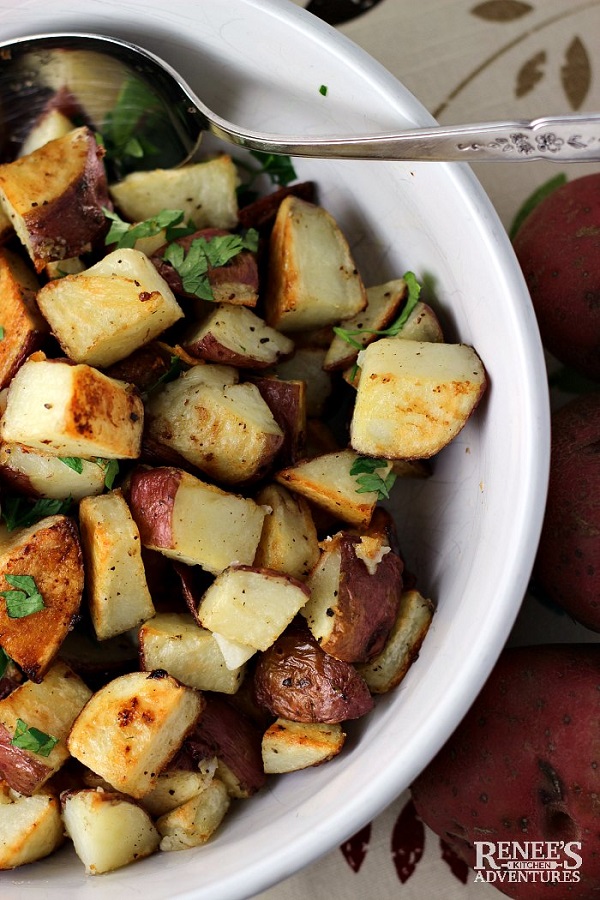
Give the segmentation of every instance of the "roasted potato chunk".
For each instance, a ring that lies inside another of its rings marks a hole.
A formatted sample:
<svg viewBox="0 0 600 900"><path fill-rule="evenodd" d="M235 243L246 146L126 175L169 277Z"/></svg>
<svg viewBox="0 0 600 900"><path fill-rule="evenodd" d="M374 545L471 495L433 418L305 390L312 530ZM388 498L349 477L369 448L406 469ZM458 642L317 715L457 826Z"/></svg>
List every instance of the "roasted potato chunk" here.
<svg viewBox="0 0 600 900"><path fill-rule="evenodd" d="M151 469L138 469L132 473L129 490L129 504L140 531L144 546L190 565L199 565L208 572L217 574L236 561L247 564L253 561L257 548L266 511L251 499L232 494L210 485L179 469L170 466Z"/></svg>
<svg viewBox="0 0 600 900"><path fill-rule="evenodd" d="M84 126L47 143L30 154L0 166L0 204L11 221L19 238L27 250L38 272L42 271L47 262L75 256L92 249L93 244L105 234L107 223L103 210L109 203L105 170L102 161L104 152L90 129Z"/></svg>
<svg viewBox="0 0 600 900"><path fill-rule="evenodd" d="M75 365L59 360L35 359L30 357L13 378L8 390L7 404L0 428L2 441L21 443L57 456L116 458L136 459L140 453L144 411L141 399L132 386L109 378L94 368L86 365Z"/></svg>
<svg viewBox="0 0 600 900"><path fill-rule="evenodd" d="M308 630L293 627L279 637L271 647L259 656L254 675L254 686L257 702L268 709L273 715L298 722L338 723L364 715L373 708L373 700L366 683L351 664L333 657L324 651Z"/></svg>
<svg viewBox="0 0 600 900"><path fill-rule="evenodd" d="M77 855L83 863L87 874L96 875L114 870L151 854L159 847L160 837L147 812L130 799L119 793L92 789L66 791L61 798L64 824L68 835L72 840Z"/></svg>
<svg viewBox="0 0 600 900"><path fill-rule="evenodd" d="M270 367L293 352L294 346L293 341L267 325L254 313L242 306L234 306L228 303L221 303L202 320L188 330L183 341L184 348L192 355L210 361L250 369L261 369Z"/></svg>
<svg viewBox="0 0 600 900"><path fill-rule="evenodd" d="M10 869L42 859L52 853L62 844L64 839L62 819L60 813L60 805L56 796L49 792L44 791L32 796L24 796L8 790L0 784L0 791L3 795L0 799L0 870Z"/></svg>
<svg viewBox="0 0 600 900"><path fill-rule="evenodd" d="M78 716L71 730L68 741L69 752L77 759L116 788L136 798L141 798L152 789L160 772L168 763L202 712L204 701L199 693L181 685L163 671L159 670L151 673L135 672L121 676L96 692Z"/></svg>
<svg viewBox="0 0 600 900"><path fill-rule="evenodd" d="M90 460L80 459L80 466L74 468L64 463L61 458L18 443L0 443L0 480L9 490L32 497L66 500L71 497L76 502L87 496L100 494L104 490L106 473L103 464Z"/></svg>
<svg viewBox="0 0 600 900"><path fill-rule="evenodd" d="M74 520L66 516L58 515L42 519L28 528L9 531L4 525L0 526L0 585L2 592L0 603L0 645L33 681L42 680L79 612L84 582L83 560L79 536ZM28 612L26 594L30 594L36 602L32 607L34 611Z"/></svg>
<svg viewBox="0 0 600 900"><path fill-rule="evenodd" d="M317 328L352 317L367 305L366 292L344 235L333 218L324 208L290 195L280 204L270 238L269 263L266 297L266 320L268 324L286 333Z"/></svg>
<svg viewBox="0 0 600 900"><path fill-rule="evenodd" d="M77 675L61 660L54 664L40 684L28 680L19 686L0 702L0 775L13 790L28 796L39 790L48 780L68 759L67 739L73 722L91 696L91 691ZM33 728L38 730L31 741L18 740L17 733L25 730L30 733ZM35 746L37 741L38 752L21 745Z"/></svg>
<svg viewBox="0 0 600 900"><path fill-rule="evenodd" d="M262 754L264 769L267 774L280 774L322 764L340 753L343 747L346 735L339 724L301 723L279 718L264 733L262 741Z"/></svg>
<svg viewBox="0 0 600 900"><path fill-rule="evenodd" d="M159 818L156 825L161 836L160 847L161 851L177 851L199 846L207 842L220 825L229 808L230 800L226 787L219 779L215 778L200 793L179 807Z"/></svg>
<svg viewBox="0 0 600 900"><path fill-rule="evenodd" d="M3 247L0 251L0 321L3 331L0 347L0 388L6 387L20 366L32 352L38 349L48 331L48 325L40 314L35 301L35 295L39 285L34 275L20 257Z"/></svg>
<svg viewBox="0 0 600 900"><path fill-rule="evenodd" d="M471 347L463 345L382 338L365 349L360 357L361 373L351 425L351 445L358 452L367 456L391 459L429 458L437 453L461 431L486 390L487 378L482 362Z"/></svg>
<svg viewBox="0 0 600 900"><path fill-rule="evenodd" d="M308 503L300 495L295 495L279 484L272 484L264 487L256 496L256 501L262 505L271 509L271 513L265 517L260 540L254 562L255 566L271 569L288 574L299 580L305 580L318 560L320 554L316 529Z"/></svg>

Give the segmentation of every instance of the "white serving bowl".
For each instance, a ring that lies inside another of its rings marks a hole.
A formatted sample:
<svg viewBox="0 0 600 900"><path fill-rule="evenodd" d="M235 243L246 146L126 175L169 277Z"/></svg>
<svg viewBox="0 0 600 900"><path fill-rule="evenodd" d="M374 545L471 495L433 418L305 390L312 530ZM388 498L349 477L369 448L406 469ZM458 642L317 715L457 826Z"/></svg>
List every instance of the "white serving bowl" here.
<svg viewBox="0 0 600 900"><path fill-rule="evenodd" d="M498 218L469 169L460 164L297 161L298 176L318 181L320 201L342 224L368 285L403 274L408 268L433 283L438 306L451 338L474 345L486 365L491 383L486 398L456 441L439 456L431 479L399 486L398 521L404 554L423 591L439 605L420 657L400 687L378 703L375 712L353 726L343 754L325 766L272 780L260 796L239 803L213 840L200 850L160 854L112 874L89 878L69 847L39 864L0 874L0 896L5 900L61 900L65 895L78 900L112 900L116 892L133 900L220 900L246 898L275 883L339 844L382 810L421 771L459 722L491 669L507 637L526 587L542 521L549 455L549 424L545 369L534 314L514 256ZM73 30L120 35L148 47L178 68L210 106L230 119L264 130L355 133L431 123L428 113L393 77L344 37L287 0L126 0L18 0L0 0L0 40L27 33Z"/></svg>

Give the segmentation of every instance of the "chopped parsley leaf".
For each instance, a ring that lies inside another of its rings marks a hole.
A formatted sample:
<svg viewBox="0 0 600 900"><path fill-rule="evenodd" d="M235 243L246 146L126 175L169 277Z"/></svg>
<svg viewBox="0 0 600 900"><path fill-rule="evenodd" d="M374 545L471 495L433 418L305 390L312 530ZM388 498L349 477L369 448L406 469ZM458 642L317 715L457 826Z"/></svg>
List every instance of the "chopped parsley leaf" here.
<svg viewBox="0 0 600 900"><path fill-rule="evenodd" d="M164 260L170 263L180 276L184 292L212 302L214 298L208 275L209 268L217 268L223 266L242 251L246 249L255 252L258 245L258 234L255 229L249 229L245 235L218 235L209 240L203 237L196 238L191 243L187 252L179 243L170 243L163 256Z"/></svg>
<svg viewBox="0 0 600 900"><path fill-rule="evenodd" d="M63 500L59 499L42 498L32 503L23 497L9 496L2 499L1 515L8 530L11 531L18 527L29 527L43 517L59 514L68 514L74 501L71 497Z"/></svg>
<svg viewBox="0 0 600 900"><path fill-rule="evenodd" d="M3 577L15 590L0 591L0 596L4 596L6 603L6 611L9 618L24 618L45 608L42 596L33 577L29 575L13 575L7 574Z"/></svg>
<svg viewBox="0 0 600 900"><path fill-rule="evenodd" d="M194 226L183 222L184 214L182 210L164 209L155 216L134 224L122 220L119 215L104 206L103 210L105 217L111 221L111 226L105 238L105 245L116 244L116 249L133 248L138 239L155 236L164 230L166 243L190 234L196 230Z"/></svg>
<svg viewBox="0 0 600 900"><path fill-rule="evenodd" d="M377 470L388 468L388 461L366 457L359 457L353 464L350 470L350 475L357 476L356 481L359 486L356 490L356 493L376 492L379 499L388 499L390 495L390 491L396 479L395 473L391 469L385 477L379 474Z"/></svg>
<svg viewBox="0 0 600 900"><path fill-rule="evenodd" d="M115 479L119 473L119 462L115 459L108 459L97 457L93 460L104 472L104 484L107 490L111 490L114 484Z"/></svg>
<svg viewBox="0 0 600 900"><path fill-rule="evenodd" d="M327 96L328 92L328 88L327 85L323 84L319 86L319 93L323 96Z"/></svg>
<svg viewBox="0 0 600 900"><path fill-rule="evenodd" d="M18 718L17 721L14 735L11 742L12 746L32 752L44 757L48 757L54 747L58 742L58 738L51 736L32 726L28 726L22 719Z"/></svg>
<svg viewBox="0 0 600 900"><path fill-rule="evenodd" d="M58 457L61 462L74 471L78 474L82 474L83 470L83 459L76 457Z"/></svg>

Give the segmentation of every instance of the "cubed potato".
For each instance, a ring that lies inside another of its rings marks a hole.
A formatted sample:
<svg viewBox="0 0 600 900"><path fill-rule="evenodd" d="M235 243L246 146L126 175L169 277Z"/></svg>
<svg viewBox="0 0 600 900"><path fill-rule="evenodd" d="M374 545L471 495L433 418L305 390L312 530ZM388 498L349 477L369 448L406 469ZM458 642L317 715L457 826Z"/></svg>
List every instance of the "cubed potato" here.
<svg viewBox="0 0 600 900"><path fill-rule="evenodd" d="M141 666L144 670L163 669L183 684L201 691L215 691L227 694L235 694L243 679L245 670L243 665L233 669L228 668L218 644L211 632L199 626L191 615L175 613L160 613L140 628L139 637Z"/></svg>
<svg viewBox="0 0 600 900"><path fill-rule="evenodd" d="M32 497L65 500L70 497L77 502L84 497L99 494L104 490L106 473L103 466L92 460L80 459L81 471L66 464L60 458L18 443L1 443L0 448L0 481L10 490Z"/></svg>
<svg viewBox="0 0 600 900"><path fill-rule="evenodd" d="M91 250L93 245L105 233L107 221L103 212L109 201L104 167L102 160L104 151L97 142L94 134L89 128L82 126L44 145L32 153L10 163L0 165L0 204L10 219L20 240L26 248L38 272L43 270L47 262L72 257Z"/></svg>
<svg viewBox="0 0 600 900"><path fill-rule="evenodd" d="M69 734L68 747L71 755L102 777L115 788L136 798L141 798L152 789L161 770L165 768L202 712L204 701L200 693L183 686L164 672L159 670L151 673L135 672L118 677L94 694L78 716Z"/></svg>
<svg viewBox="0 0 600 900"><path fill-rule="evenodd" d="M467 345L425 342L384 338L368 346L360 355L361 375L351 425L351 445L356 451L370 457L401 458L429 458L446 446L463 428L485 391L487 380L483 363L473 349Z"/></svg>
<svg viewBox="0 0 600 900"><path fill-rule="evenodd" d="M71 120L58 108L48 108L35 123L33 127L28 133L19 151L18 157L26 156L42 147L50 141L66 136L71 131L76 127Z"/></svg>
<svg viewBox="0 0 600 900"><path fill-rule="evenodd" d="M99 496L84 498L79 506L79 523L85 564L87 597L93 626L98 640L104 640L136 627L152 617L155 612L145 575L139 530L120 489Z"/></svg>
<svg viewBox="0 0 600 900"><path fill-rule="evenodd" d="M255 385L248 383L221 386L204 383L203 367L196 366L152 396L147 405L147 435L156 444L173 450L189 463L219 482L226 484L236 484L253 480L266 473L283 442L283 433Z"/></svg>
<svg viewBox="0 0 600 900"><path fill-rule="evenodd" d="M3 243L14 234L13 223L0 204L0 243Z"/></svg>
<svg viewBox="0 0 600 900"><path fill-rule="evenodd" d="M431 623L434 612L434 606L430 599L424 597L415 589L403 593L401 597L396 620L381 651L367 663L359 664L357 669L365 680L372 694L381 694L390 691L400 683L417 657Z"/></svg>
<svg viewBox="0 0 600 900"><path fill-rule="evenodd" d="M291 493L281 484L271 484L264 487L256 496L256 502L271 509L271 513L265 517L260 540L254 562L255 566L271 569L288 574L299 580L305 580L320 557L317 533L309 505L301 496Z"/></svg>
<svg viewBox="0 0 600 900"><path fill-rule="evenodd" d="M269 266L265 301L267 323L286 333L316 328L352 317L367 306L366 292L344 235L332 216L324 208L290 195L283 200L279 207L271 235L269 253Z"/></svg>
<svg viewBox="0 0 600 900"><path fill-rule="evenodd" d="M39 348L48 330L48 326L40 314L35 301L35 294L39 287L37 279L20 257L3 247L0 251L0 324L3 330L0 342L0 388L6 387L20 366L31 353Z"/></svg>
<svg viewBox="0 0 600 900"><path fill-rule="evenodd" d="M274 479L292 491L301 495L344 521L357 526L368 526L376 504L379 498L378 492L373 490L364 491L360 483L360 475L350 475L351 470L359 458L359 454L349 448L338 452L328 453L302 461L277 473ZM390 472L391 463L384 461L378 473L384 480Z"/></svg>
<svg viewBox="0 0 600 900"><path fill-rule="evenodd" d="M334 371L349 366L356 360L360 347L364 347L378 338L376 332L389 326L397 318L408 295L408 285L402 277L367 289L367 305L364 310L343 322L343 326L352 342L361 346L357 348L339 335L335 335L327 351L323 365L326 371Z"/></svg>
<svg viewBox="0 0 600 900"><path fill-rule="evenodd" d="M307 391L306 382L299 380L283 380L274 375L264 375L251 377L252 383L256 385L262 397L269 407L273 416L283 433L283 442L274 461L274 466L281 467L293 464L304 455L306 438L307 416Z"/></svg>
<svg viewBox="0 0 600 900"><path fill-rule="evenodd" d="M185 222L189 220L198 228L213 227L229 229L237 225L238 210L236 189L239 180L235 165L229 156L222 155L208 161L191 164L177 168L135 172L110 187L111 197L125 218L133 222L141 221L156 215L165 208L183 210Z"/></svg>
<svg viewBox="0 0 600 900"><path fill-rule="evenodd" d="M306 602L309 595L305 585L288 575L270 570L256 569L249 566L235 566L227 569L219 575L205 593L200 603L198 615L205 628L220 634L231 640L262 650L267 649L282 632Z"/></svg>
<svg viewBox="0 0 600 900"><path fill-rule="evenodd" d="M68 758L67 740L72 724L91 696L91 691L69 666L59 660L49 669L42 683L27 681L17 687L6 697L0 701L0 776L15 790L24 795L32 795L42 787L54 773L58 771ZM44 747L45 741L40 739L41 753L16 745L14 742L19 720L30 729L36 729L45 736L57 740L53 746Z"/></svg>
<svg viewBox="0 0 600 900"><path fill-rule="evenodd" d="M34 359L30 357L13 378L8 390L7 404L0 428L2 441L21 443L56 456L119 458L136 459L140 454L144 409L137 391L130 385L110 378L88 365L75 365L59 360Z"/></svg>
<svg viewBox="0 0 600 900"><path fill-rule="evenodd" d="M260 655L254 673L254 688L257 703L267 709L275 716L298 722L340 723L347 720L360 717L373 709L373 700L366 683L352 664L337 659L324 651L306 628L300 628L294 624L283 633L269 649Z"/></svg>
<svg viewBox="0 0 600 900"><path fill-rule="evenodd" d="M161 836L160 849L164 851L177 851L199 846L206 843L219 827L230 806L230 799L225 785L215 777L201 792L181 806L162 816L156 821L156 826Z"/></svg>
<svg viewBox="0 0 600 900"><path fill-rule="evenodd" d="M160 836L147 812L135 802L119 793L89 788L64 792L61 798L64 824L68 835L73 842L76 854L85 866L86 874L97 875L112 871L149 855L159 848Z"/></svg>
<svg viewBox="0 0 600 900"><path fill-rule="evenodd" d="M301 611L305 618L313 635L324 650L337 658L353 663L366 661L381 651L395 621L403 585L402 580L403 563L382 538L367 536L358 537L349 533L341 532L324 542L322 557L307 581L310 592L310 599Z"/></svg>
<svg viewBox="0 0 600 900"><path fill-rule="evenodd" d="M213 362L222 363L248 369L261 369L273 366L281 358L292 354L294 347L293 341L269 326L250 310L244 307L224 303L218 305L201 321L191 326L186 333L182 343L186 350L194 356Z"/></svg>
<svg viewBox="0 0 600 900"><path fill-rule="evenodd" d="M202 716L188 740L189 745L193 746L198 744L214 752L217 760L216 777L224 783L230 796L239 799L247 799L262 789L266 782L261 753L262 728L256 722L233 704L237 698L222 697L218 694L206 695L206 706Z"/></svg>
<svg viewBox="0 0 600 900"><path fill-rule="evenodd" d="M5 800L0 800L0 870L7 870L42 859L56 850L64 842L63 824L60 812L60 805L56 796L51 793L44 791L32 796L22 796L13 792L6 792Z"/></svg>
<svg viewBox="0 0 600 900"><path fill-rule="evenodd" d="M250 499L229 493L203 482L182 470L171 467L161 467L153 469L139 469L132 473L129 492L129 504L140 531L144 546L191 565L198 565L215 575L235 562L249 564L253 561L259 541L266 510Z"/></svg>
<svg viewBox="0 0 600 900"><path fill-rule="evenodd" d="M333 388L331 374L323 369L327 351L324 347L308 346L306 347L297 347L294 353L289 359L279 362L275 369L279 378L288 381L303 381L306 385L306 417L320 418L324 413Z"/></svg>
<svg viewBox="0 0 600 900"><path fill-rule="evenodd" d="M137 349L156 337L184 316L167 282L160 276L146 255L135 249L123 249L114 251L80 274L70 275L49 282L37 293L37 302L66 355L73 361L99 367L106 367L128 356Z"/></svg>
<svg viewBox="0 0 600 900"><path fill-rule="evenodd" d="M262 754L264 769L267 774L279 774L294 771L321 764L333 758L341 752L346 736L340 724L301 723L279 718L265 732L262 741Z"/></svg>
<svg viewBox="0 0 600 900"><path fill-rule="evenodd" d="M67 516L57 515L41 519L30 527L9 531L5 525L0 525L0 589L4 595L0 599L0 644L8 655L20 666L28 677L37 682L43 678L79 612L84 580L83 560L79 536L75 522ZM44 604L38 611L18 617L12 614L6 592L20 589L6 579L12 576L30 576Z"/></svg>
<svg viewBox="0 0 600 900"><path fill-rule="evenodd" d="M164 815L182 805L203 791L208 785L214 776L217 764L216 757L210 765L206 765L200 770L168 770L160 774L153 789L140 800L141 806L154 818Z"/></svg>

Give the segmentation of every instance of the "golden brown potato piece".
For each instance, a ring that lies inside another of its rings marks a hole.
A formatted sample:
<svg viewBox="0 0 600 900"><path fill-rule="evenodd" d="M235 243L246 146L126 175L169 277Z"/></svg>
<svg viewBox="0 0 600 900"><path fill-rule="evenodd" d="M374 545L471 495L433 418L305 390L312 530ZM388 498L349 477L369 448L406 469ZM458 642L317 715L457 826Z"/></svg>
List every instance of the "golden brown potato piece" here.
<svg viewBox="0 0 600 900"><path fill-rule="evenodd" d="M265 302L267 323L286 333L317 328L347 319L364 309L367 303L366 292L344 235L332 216L321 207L289 194L280 204L270 238L269 267Z"/></svg>
<svg viewBox="0 0 600 900"><path fill-rule="evenodd" d="M48 328L35 303L35 294L39 286L36 278L20 257L5 248L0 250L0 324L2 328L2 339L0 343L0 388L6 387L20 366L30 354L40 347Z"/></svg>
<svg viewBox="0 0 600 900"><path fill-rule="evenodd" d="M402 680L417 657L432 620L434 612L433 603L415 590L403 592L399 605L396 620L381 651L367 663L358 665L357 669L368 684L371 693L376 694L386 693L396 687Z"/></svg>
<svg viewBox="0 0 600 900"><path fill-rule="evenodd" d="M61 360L34 359L30 357L13 379L8 390L6 409L2 420L1 435L3 441L21 443L57 456L116 458L136 459L140 453L144 411L141 399L133 386L111 379L94 368L86 365L73 365Z"/></svg>
<svg viewBox="0 0 600 900"><path fill-rule="evenodd" d="M170 769L161 773L153 789L140 800L140 804L154 818L161 816L182 805L203 791L213 778L216 767L216 758L206 762L204 766L195 770Z"/></svg>
<svg viewBox="0 0 600 900"><path fill-rule="evenodd" d="M66 791L61 796L63 819L67 834L73 842L76 853L83 863L87 874L96 875L112 871L149 855L159 848L160 837L149 815L142 807L120 793L87 788L79 790Z"/></svg>
<svg viewBox="0 0 600 900"><path fill-rule="evenodd" d="M174 755L202 712L204 701L201 694L181 685L163 671L158 670L150 673L135 672L120 676L95 693L76 719L68 738L68 749L73 756L117 789L136 798L141 798L152 789L160 772Z"/></svg>
<svg viewBox="0 0 600 900"><path fill-rule="evenodd" d="M475 351L467 345L438 343L382 338L366 348L360 356L361 373L351 425L351 445L361 455L391 459L429 458L437 453L453 439L465 425L486 389L487 380L484 366Z"/></svg>
<svg viewBox="0 0 600 900"><path fill-rule="evenodd" d="M366 527L369 523L378 499L378 492L373 490L364 491L359 480L360 476L349 474L360 457L355 451L348 449L325 454L300 462L277 473L275 480L331 513L338 518L353 525ZM378 471L384 479L389 473L392 465L386 461Z"/></svg>
<svg viewBox="0 0 600 900"><path fill-rule="evenodd" d="M308 503L300 496L290 492L281 484L271 484L264 487L256 496L256 502L273 510L265 518L260 540L254 562L255 566L271 569L288 574L299 580L305 580L318 560L320 554L316 529Z"/></svg>
<svg viewBox="0 0 600 900"><path fill-rule="evenodd" d="M216 574L235 562L249 564L253 561L258 544L266 511L252 500L226 492L212 485L207 484L180 469L169 467L161 467L153 469L137 469L131 475L128 502L138 526L144 546L190 565L201 565L206 571Z"/></svg>
<svg viewBox="0 0 600 900"><path fill-rule="evenodd" d="M107 181L102 158L104 153L91 130L84 126L46 144L30 154L14 161L0 166L0 204L10 219L20 240L26 248L38 272L42 271L47 262L72 257L91 250L93 245L106 231L107 221L102 208L108 205Z"/></svg>
<svg viewBox="0 0 600 900"><path fill-rule="evenodd" d="M0 783L0 870L7 870L42 859L52 853L63 843L64 837L59 800L51 793L44 791L30 797L20 795L11 791Z"/></svg>
<svg viewBox="0 0 600 900"><path fill-rule="evenodd" d="M264 733L262 741L262 754L264 769L267 774L280 774L322 764L340 753L343 747L346 735L339 724L301 723L279 718Z"/></svg>
<svg viewBox="0 0 600 900"><path fill-rule="evenodd" d="M257 479L266 473L283 442L283 433L255 385L248 383L222 383L222 373L233 371L230 367L211 364L192 368L152 396L147 405L147 436L158 446L174 451L189 463L215 480L227 485L239 484ZM218 375L212 377L215 369Z"/></svg>
<svg viewBox="0 0 600 900"><path fill-rule="evenodd" d="M4 595L0 600L0 645L31 679L38 681L43 678L78 614L84 582L83 558L77 529L73 519L63 515L55 515L41 520L32 526L10 532L4 525L0 526L0 589ZM21 587L18 582L9 582L15 577L29 577L29 583ZM36 590L42 601L28 603L25 594L35 595ZM16 591L23 596L17 597L6 596L6 592ZM25 610L33 605L38 611L29 613Z"/></svg>
<svg viewBox="0 0 600 900"><path fill-rule="evenodd" d="M284 630L308 599L309 592L303 583L284 573L247 566L232 566L219 574L201 599L198 615L204 627L230 640L255 649L266 650Z"/></svg>
<svg viewBox="0 0 600 900"><path fill-rule="evenodd" d="M101 493L104 489L106 473L104 466L91 460L81 459L80 471L64 463L60 458L18 443L1 443L0 448L0 480L8 489L31 497L67 500L70 496L76 502L87 496Z"/></svg>
<svg viewBox="0 0 600 900"><path fill-rule="evenodd" d="M213 159L176 168L134 172L110 187L110 195L125 218L132 222L142 221L156 215L165 209L175 209L184 211L184 221L191 221L198 228L214 227L228 229L236 227L238 214L236 189L238 181L236 166L228 155L223 155Z"/></svg>
<svg viewBox="0 0 600 900"><path fill-rule="evenodd" d="M153 616L155 612L145 575L139 531L121 491L115 490L100 496L84 498L79 506L79 522L85 563L87 599L93 626L98 640L105 640L138 626Z"/></svg>
<svg viewBox="0 0 600 900"><path fill-rule="evenodd" d="M281 635L269 649L260 655L254 674L254 685L257 702L268 709L275 716L299 722L338 723L364 715L373 708L373 700L366 683L351 664L334 658L323 650L307 629L294 626Z"/></svg>
<svg viewBox="0 0 600 900"><path fill-rule="evenodd" d="M22 794L30 795L37 791L68 760L67 738L73 722L91 696L91 691L77 675L63 661L58 661L50 668L41 684L30 681L25 682L0 701L0 775L10 787ZM33 733L31 742L17 737L17 731L23 731L23 724L27 730L37 729L38 734Z"/></svg>
<svg viewBox="0 0 600 900"><path fill-rule="evenodd" d="M230 806L230 800L226 787L218 778L214 778L201 792L181 806L162 816L157 820L156 826L162 838L160 845L161 851L177 851L199 846L207 842L220 825Z"/></svg>
<svg viewBox="0 0 600 900"><path fill-rule="evenodd" d="M163 669L183 684L201 691L215 691L226 694L235 694L243 679L246 670L243 665L235 668L228 668L219 646L211 632L199 626L191 615L180 613L159 613L141 627L139 633L140 665L143 670Z"/></svg>
<svg viewBox="0 0 600 900"><path fill-rule="evenodd" d="M140 347L156 337L184 316L169 286L146 256L137 249L114 250L82 273L66 276L48 283L37 293L37 302L66 355L73 361L99 367L107 367L128 356Z"/></svg>
<svg viewBox="0 0 600 900"><path fill-rule="evenodd" d="M191 354L205 360L250 369L261 369L273 366L281 358L291 355L295 346L292 340L266 325L262 319L244 307L223 303L217 305L207 316L188 330L182 343L185 349Z"/></svg>
<svg viewBox="0 0 600 900"><path fill-rule="evenodd" d="M310 599L301 611L312 633L325 652L348 662L364 662L380 652L395 621L402 589L403 564L384 539L341 532L324 542L321 558L307 581L310 592Z"/></svg>

